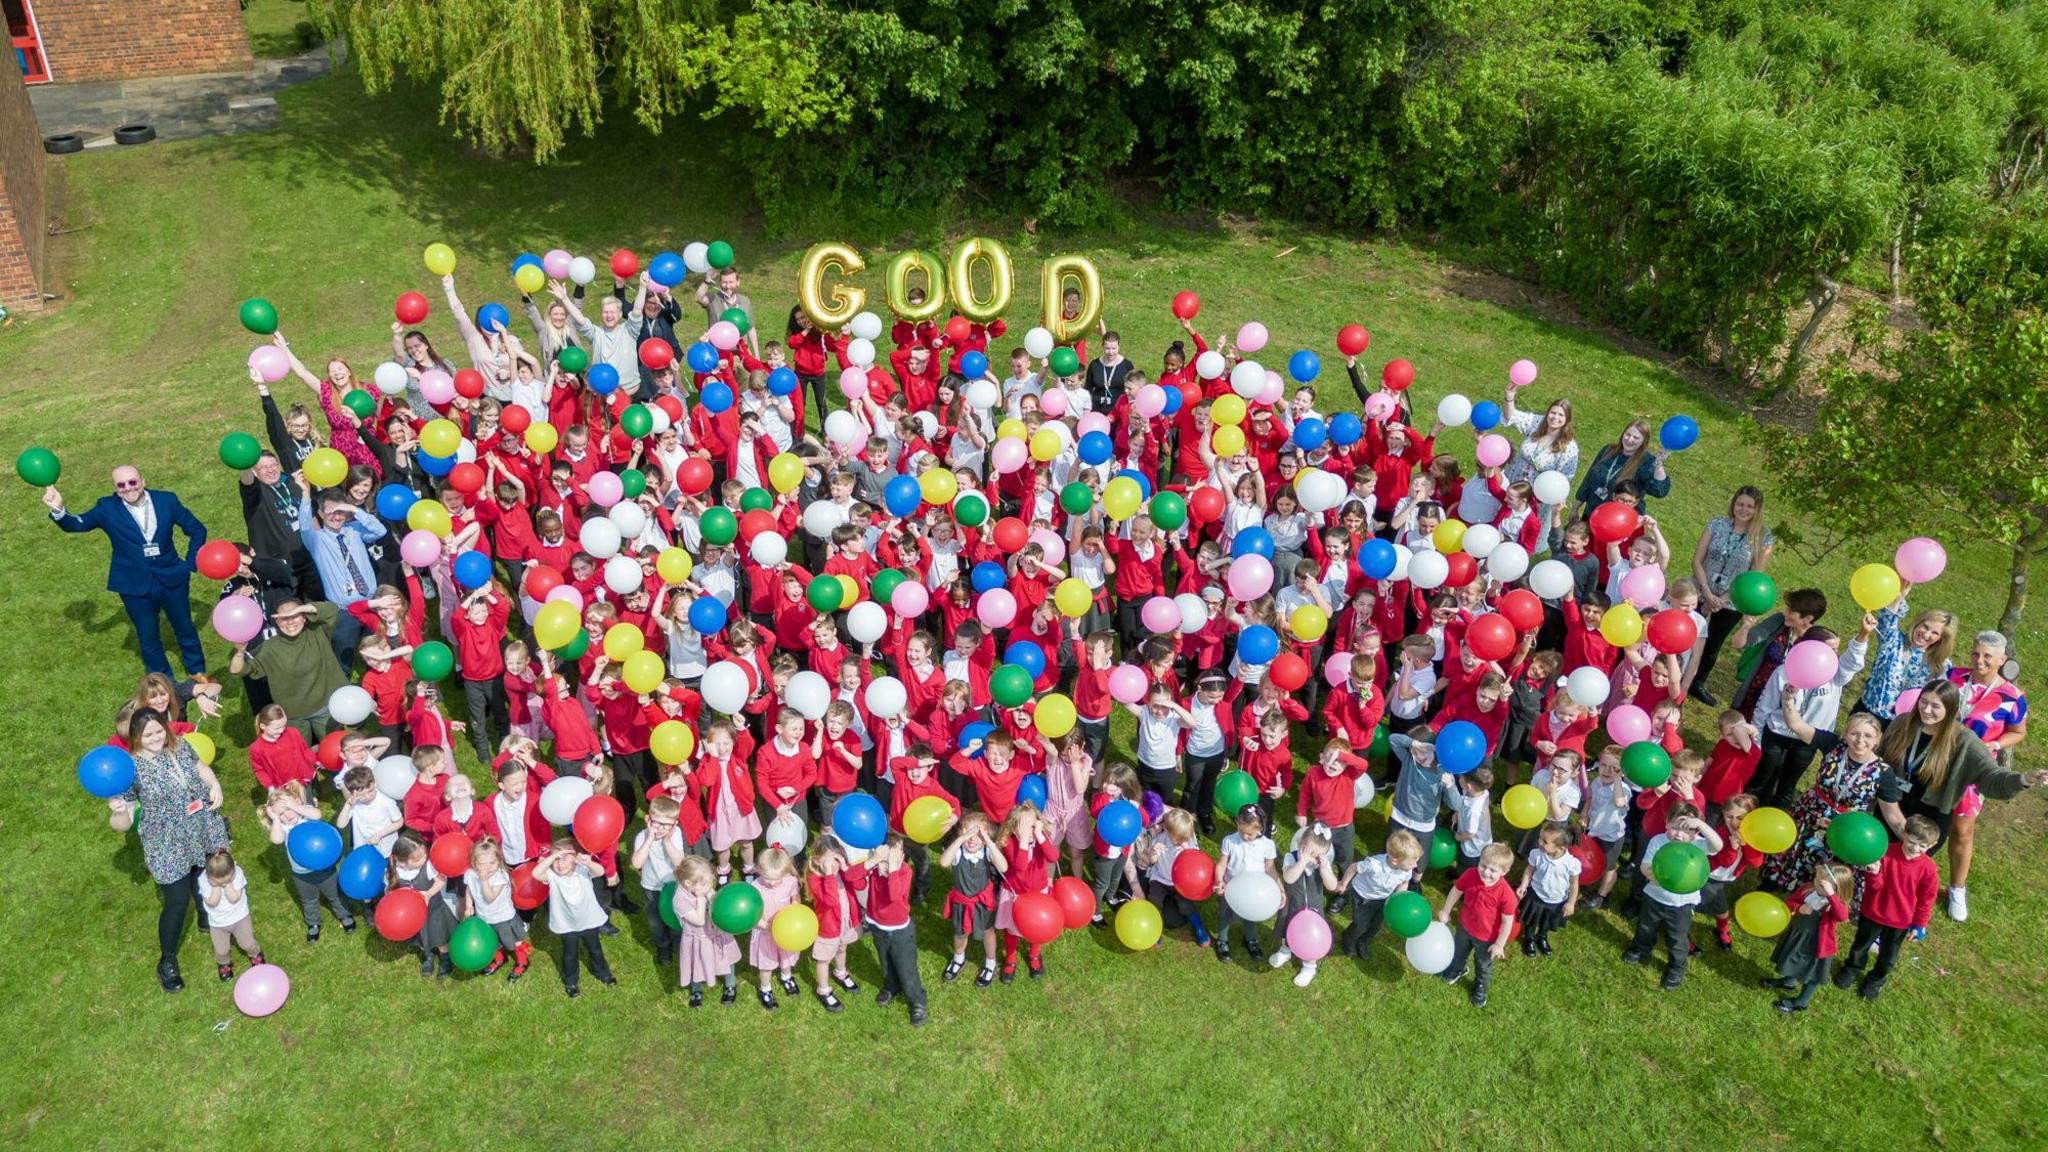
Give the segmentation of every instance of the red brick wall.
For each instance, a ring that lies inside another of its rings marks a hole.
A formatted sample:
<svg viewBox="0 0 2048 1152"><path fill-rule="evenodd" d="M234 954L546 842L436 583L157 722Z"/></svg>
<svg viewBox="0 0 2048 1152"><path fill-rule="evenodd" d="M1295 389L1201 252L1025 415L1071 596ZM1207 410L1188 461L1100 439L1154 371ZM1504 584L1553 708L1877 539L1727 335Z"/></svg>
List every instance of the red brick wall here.
<svg viewBox="0 0 2048 1152"><path fill-rule="evenodd" d="M5 62L0 64L0 305L12 312L34 313L41 310L40 281L44 240L46 235L43 191L44 155L27 92L12 52L5 52Z"/></svg>
<svg viewBox="0 0 2048 1152"><path fill-rule="evenodd" d="M37 20L53 82L64 83L164 75L232 71L250 67L251 58L238 0L28 0Z"/></svg>

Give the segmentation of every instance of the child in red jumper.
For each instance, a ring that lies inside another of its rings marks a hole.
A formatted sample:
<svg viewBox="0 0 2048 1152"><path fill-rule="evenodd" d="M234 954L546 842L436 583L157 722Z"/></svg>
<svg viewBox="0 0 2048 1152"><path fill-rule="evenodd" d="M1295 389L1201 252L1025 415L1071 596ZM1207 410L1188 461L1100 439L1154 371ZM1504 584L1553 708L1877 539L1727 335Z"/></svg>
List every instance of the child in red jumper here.
<svg viewBox="0 0 2048 1152"><path fill-rule="evenodd" d="M1795 913L1790 926L1779 936L1771 958L1779 973L1778 979L1764 978L1761 984L1787 994L1797 989L1797 997L1780 997L1774 1004L1778 1011L1788 1013L1805 1011L1816 989L1829 975L1837 949L1836 928L1848 919L1848 909L1840 893L1853 887L1853 873L1846 865L1834 864L1817 869L1811 885L1794 891L1786 900ZM1835 976L1839 985L1848 986L1843 976L1851 971L1846 968Z"/></svg>
<svg viewBox="0 0 2048 1152"><path fill-rule="evenodd" d="M1894 965L1901 942L1910 933L1915 940L1922 939L1940 885L1937 866L1930 853L1941 837L1939 826L1923 815L1907 817L1899 839L1893 842L1882 859L1870 867L1864 891L1859 922L1848 962L1833 976L1837 987L1848 989L1862 969L1873 943L1877 945L1877 960L1861 984L1860 993L1865 1000L1876 1000Z"/></svg>

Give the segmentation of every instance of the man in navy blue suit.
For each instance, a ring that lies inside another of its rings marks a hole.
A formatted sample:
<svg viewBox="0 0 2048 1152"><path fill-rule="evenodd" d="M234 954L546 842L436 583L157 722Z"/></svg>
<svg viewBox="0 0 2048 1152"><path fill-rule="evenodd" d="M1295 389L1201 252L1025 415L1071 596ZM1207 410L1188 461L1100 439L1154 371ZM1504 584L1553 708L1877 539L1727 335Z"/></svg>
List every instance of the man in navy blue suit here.
<svg viewBox="0 0 2048 1152"><path fill-rule="evenodd" d="M112 472L115 494L100 498L84 516L68 513L57 487L46 487L42 497L55 524L67 533L104 532L112 543L107 588L120 596L134 626L145 670L170 676L170 668L160 634L159 613L168 618L179 645L181 661L190 677L202 677L207 669L189 608L190 559L208 539L204 525L173 493L148 491L138 469L123 465ZM185 531L188 555L180 557L171 535L174 526Z"/></svg>

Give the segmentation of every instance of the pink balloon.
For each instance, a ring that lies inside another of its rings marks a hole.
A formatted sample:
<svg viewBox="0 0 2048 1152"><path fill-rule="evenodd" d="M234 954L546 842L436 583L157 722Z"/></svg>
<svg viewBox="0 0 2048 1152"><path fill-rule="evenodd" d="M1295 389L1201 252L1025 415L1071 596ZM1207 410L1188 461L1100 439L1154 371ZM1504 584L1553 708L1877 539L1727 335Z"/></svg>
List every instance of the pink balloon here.
<svg viewBox="0 0 2048 1152"><path fill-rule="evenodd" d="M1529 385L1537 379L1538 373L1538 367L1533 361L1526 359L1519 359L1510 366L1509 377L1511 383L1519 387Z"/></svg>
<svg viewBox="0 0 2048 1152"><path fill-rule="evenodd" d="M550 590L545 602L563 602L571 604L580 615L586 605L585 598L581 591L572 585L564 583Z"/></svg>
<svg viewBox="0 0 2048 1152"><path fill-rule="evenodd" d="M212 625L217 634L232 644L244 644L253 639L262 631L265 615L260 605L250 597L238 595L224 598L216 603L212 613Z"/></svg>
<svg viewBox="0 0 2048 1152"><path fill-rule="evenodd" d="M841 372L839 379L839 385L845 395L852 400L864 399L868 391L868 380L866 370L859 367L848 367Z"/></svg>
<svg viewBox="0 0 2048 1152"><path fill-rule="evenodd" d="M1262 323L1254 321L1242 325L1236 336L1235 343L1238 350L1245 353L1257 353L1267 344L1269 336L1267 329Z"/></svg>
<svg viewBox="0 0 2048 1152"><path fill-rule="evenodd" d="M1027 442L1014 436L997 440L991 449L991 460L997 473L1002 474L1013 473L1024 466L1029 456Z"/></svg>
<svg viewBox="0 0 2048 1152"><path fill-rule="evenodd" d="M728 321L720 320L711 324L707 332L707 338L712 345L721 351L731 351L736 348L740 340L740 334L736 326Z"/></svg>
<svg viewBox="0 0 2048 1152"><path fill-rule="evenodd" d="M1904 542L1896 549L1893 566L1901 578L1912 584L1924 584L1938 578L1945 569L1947 560L1945 550L1939 542L1927 537L1915 537Z"/></svg>
<svg viewBox="0 0 2048 1152"><path fill-rule="evenodd" d="M909 619L917 617L928 609L930 601L929 590L921 583L908 580L898 584L891 594L891 607L900 618Z"/></svg>
<svg viewBox="0 0 2048 1152"><path fill-rule="evenodd" d="M1285 938L1287 949L1304 962L1315 963L1329 954L1333 942L1329 924L1322 914L1311 908L1304 908L1293 916L1286 928Z"/></svg>
<svg viewBox="0 0 2048 1152"><path fill-rule="evenodd" d="M456 395L452 376L438 369L430 369L421 374L419 385L423 398L431 405L445 405L453 401Z"/></svg>
<svg viewBox="0 0 2048 1152"><path fill-rule="evenodd" d="M1043 391L1038 398L1040 411L1049 417L1057 418L1063 416L1067 409L1067 400L1065 394L1058 389Z"/></svg>
<svg viewBox="0 0 2048 1152"><path fill-rule="evenodd" d="M543 272L550 278L559 280L569 278L573 258L571 254L565 250L557 248L549 250L542 258Z"/></svg>
<svg viewBox="0 0 2048 1152"><path fill-rule="evenodd" d="M420 529L408 532L401 542L401 558L407 564L417 568L429 567L442 557L442 545L440 539L431 531Z"/></svg>
<svg viewBox="0 0 2048 1152"><path fill-rule="evenodd" d="M1253 554L1239 557L1233 560L1227 572L1226 587L1233 599L1243 602L1254 601L1272 588L1274 573L1271 563L1262 556Z"/></svg>
<svg viewBox="0 0 2048 1152"><path fill-rule="evenodd" d="M1367 400L1363 410L1366 417L1375 420L1383 420L1393 414L1398 408L1397 393L1388 389L1373 393Z"/></svg>
<svg viewBox="0 0 2048 1152"><path fill-rule="evenodd" d="M616 504L623 498L623 484L618 474L608 471L600 471L592 474L586 486L591 501L598 506L608 508Z"/></svg>
<svg viewBox="0 0 2048 1152"><path fill-rule="evenodd" d="M998 628L1008 626L1015 619L1017 607L1014 595L1006 588L995 588L982 593L976 603L976 618L987 628Z"/></svg>
<svg viewBox="0 0 2048 1152"><path fill-rule="evenodd" d="M1488 433L1479 437L1476 444L1475 453L1478 463L1484 467L1497 467L1504 464L1511 455L1511 446L1504 436L1493 433Z"/></svg>
<svg viewBox="0 0 2048 1152"><path fill-rule="evenodd" d="M1141 621L1150 632L1162 635L1176 632L1182 619L1178 605L1169 596L1155 595L1146 600L1141 607Z"/></svg>
<svg viewBox="0 0 2048 1152"><path fill-rule="evenodd" d="M1112 426L1107 416L1102 413L1091 411L1081 416L1077 424L1076 433L1077 437L1086 435L1092 432L1098 431L1108 434L1113 432Z"/></svg>
<svg viewBox="0 0 2048 1152"><path fill-rule="evenodd" d="M1814 689L1830 682L1836 676L1839 661L1836 652L1823 641L1809 639L1797 643L1787 652L1783 665L1784 679L1792 687L1803 690Z"/></svg>
<svg viewBox="0 0 2048 1152"><path fill-rule="evenodd" d="M248 365L265 383L275 383L282 380L290 371L289 359L285 351L269 343L254 348L248 358Z"/></svg>
<svg viewBox="0 0 2048 1152"><path fill-rule="evenodd" d="M248 968L235 982L233 998L238 1009L246 1015L253 1017L263 1017L275 1013L283 1006L289 994L290 982L284 970L276 965L265 963Z"/></svg>
<svg viewBox="0 0 2048 1152"><path fill-rule="evenodd" d="M1028 541L1039 545L1044 553L1044 563L1055 566L1061 565L1066 556L1066 545L1059 535L1049 529L1037 529L1030 534Z"/></svg>
<svg viewBox="0 0 2048 1152"><path fill-rule="evenodd" d="M1139 389L1133 402L1133 411L1140 418L1149 419L1159 416L1164 410L1166 402L1165 390L1158 385L1148 383Z"/></svg>
<svg viewBox="0 0 2048 1152"><path fill-rule="evenodd" d="M1354 654L1348 651L1339 651L1334 653L1326 660L1323 670L1325 681L1332 687L1340 687L1349 681L1350 669Z"/></svg>
<svg viewBox="0 0 2048 1152"><path fill-rule="evenodd" d="M1908 689L1900 693L1894 703L1894 715L1905 715L1912 711L1917 705L1922 689L1917 687Z"/></svg>
<svg viewBox="0 0 2048 1152"><path fill-rule="evenodd" d="M1662 570L1651 566L1632 568L1622 579L1620 589L1629 602L1639 609L1645 609L1660 603L1666 591L1666 577Z"/></svg>
<svg viewBox="0 0 2048 1152"><path fill-rule="evenodd" d="M1149 678L1141 668L1130 664L1120 664L1111 670L1109 677L1109 689L1112 696L1122 702L1135 705L1143 700L1149 688Z"/></svg>
<svg viewBox="0 0 2048 1152"><path fill-rule="evenodd" d="M1653 728L1651 717L1641 708L1632 704L1621 704L1611 711L1606 720L1606 731L1611 740L1620 745L1633 744L1650 738Z"/></svg>

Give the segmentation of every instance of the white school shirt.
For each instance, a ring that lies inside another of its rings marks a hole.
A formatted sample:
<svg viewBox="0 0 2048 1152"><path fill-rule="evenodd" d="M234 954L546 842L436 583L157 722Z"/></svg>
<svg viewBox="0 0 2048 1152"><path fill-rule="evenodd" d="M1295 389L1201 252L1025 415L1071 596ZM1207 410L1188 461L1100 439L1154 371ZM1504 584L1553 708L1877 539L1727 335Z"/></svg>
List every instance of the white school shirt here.
<svg viewBox="0 0 2048 1152"><path fill-rule="evenodd" d="M1264 873L1267 865L1277 860L1277 848L1273 839L1264 835L1247 842L1238 832L1233 832L1223 838L1218 852L1223 863L1223 880L1247 873Z"/></svg>
<svg viewBox="0 0 2048 1152"><path fill-rule="evenodd" d="M1384 901L1397 892L1411 877L1411 871L1392 866L1386 854L1382 853L1361 860L1351 881L1350 892L1361 901Z"/></svg>
<svg viewBox="0 0 2048 1152"><path fill-rule="evenodd" d="M1475 860L1492 841L1490 795L1486 790L1468 797L1459 789L1454 787L1444 790L1444 801L1456 814L1454 831L1470 834L1470 839L1458 841L1458 845L1461 855Z"/></svg>
<svg viewBox="0 0 2048 1152"><path fill-rule="evenodd" d="M1529 891L1545 904L1558 905L1569 897L1574 879L1580 877L1583 866L1582 860L1568 852L1554 859L1537 847L1528 852L1527 861L1531 869Z"/></svg>
<svg viewBox="0 0 2048 1152"><path fill-rule="evenodd" d="M668 883L675 879L674 870L667 853L661 845L655 845L647 853L639 873L640 886L647 892L658 892ZM678 828L670 832L667 843L680 853L687 847ZM647 843L649 832L644 827L636 834L630 850L636 854Z"/></svg>
<svg viewBox="0 0 2048 1152"><path fill-rule="evenodd" d="M595 929L604 924L607 918L596 897L592 876L586 867L580 864L568 875L557 873L551 865L536 867L534 876L549 886L548 925L550 932L558 936L573 932Z"/></svg>
<svg viewBox="0 0 2048 1152"><path fill-rule="evenodd" d="M1148 706L1140 705L1137 721L1137 757L1142 765L1155 770L1170 771L1177 766L1177 738L1186 725L1179 716L1169 712L1163 717L1155 717Z"/></svg>
<svg viewBox="0 0 2048 1152"><path fill-rule="evenodd" d="M501 885L496 899L487 899L484 892L483 879L474 868L464 871L463 883L474 913L489 924L496 925L509 921L517 913L512 898L513 883L509 873L501 870L497 878Z"/></svg>
<svg viewBox="0 0 2048 1152"><path fill-rule="evenodd" d="M1555 795L1557 799L1567 811L1573 811L1579 808L1583 800L1583 794L1576 780L1564 780L1559 782ZM1544 768L1533 773L1530 783L1539 791L1543 791L1550 777L1550 769Z"/></svg>
<svg viewBox="0 0 2048 1152"><path fill-rule="evenodd" d="M363 837L365 830L392 825L402 821L402 813L395 801L379 792L369 804L356 806L351 810L350 823L356 847L362 847L366 842ZM379 852L388 858L393 850L398 833L394 831L374 843Z"/></svg>
<svg viewBox="0 0 2048 1152"><path fill-rule="evenodd" d="M509 870L528 860L524 799L513 803L501 790L494 795L491 802L500 832L500 850L503 861Z"/></svg>
<svg viewBox="0 0 2048 1152"><path fill-rule="evenodd" d="M1651 877L1644 884L1643 891L1645 895L1668 907L1690 907L1698 905L1702 898L1700 890L1682 894L1671 893L1656 883L1653 870ZM1666 834L1660 833L1649 841L1641 858L1644 862L1653 862L1658 851L1667 844L1672 842ZM1706 845L1698 844L1704 852Z"/></svg>
<svg viewBox="0 0 2048 1152"><path fill-rule="evenodd" d="M218 904L205 906L206 916L209 928L220 929L230 928L248 918L250 914L247 883L243 870L238 865L226 885L217 885L203 869L199 872L198 881L202 901L214 891L232 887L239 888L242 896L233 902L223 898Z"/></svg>
<svg viewBox="0 0 2048 1152"><path fill-rule="evenodd" d="M1587 834L1592 838L1608 842L1623 840L1627 832L1627 817L1637 789L1624 778L1617 777L1612 784L1605 783L1596 776L1589 781L1584 816ZM1618 807L1615 802L1617 790L1621 795L1623 803Z"/></svg>

